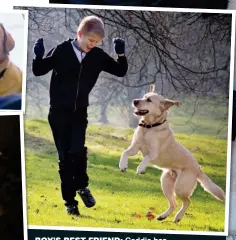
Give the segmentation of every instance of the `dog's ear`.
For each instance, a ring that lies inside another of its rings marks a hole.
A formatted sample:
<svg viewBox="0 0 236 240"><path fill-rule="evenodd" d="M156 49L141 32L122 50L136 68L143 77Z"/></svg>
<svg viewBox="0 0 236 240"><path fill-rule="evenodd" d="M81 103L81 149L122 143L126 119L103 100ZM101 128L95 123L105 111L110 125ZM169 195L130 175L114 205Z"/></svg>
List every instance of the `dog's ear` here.
<svg viewBox="0 0 236 240"><path fill-rule="evenodd" d="M154 94L155 90L155 85L153 83L151 86L150 84L149 91L149 92L153 92Z"/></svg>
<svg viewBox="0 0 236 240"><path fill-rule="evenodd" d="M174 105L179 106L180 106L180 105L179 101L177 101L173 100L165 99L164 104L164 110L167 110Z"/></svg>
<svg viewBox="0 0 236 240"><path fill-rule="evenodd" d="M15 42L12 36L4 27L2 23L0 23L0 43L1 41L0 50L0 54L3 55L8 55L11 50L15 47Z"/></svg>

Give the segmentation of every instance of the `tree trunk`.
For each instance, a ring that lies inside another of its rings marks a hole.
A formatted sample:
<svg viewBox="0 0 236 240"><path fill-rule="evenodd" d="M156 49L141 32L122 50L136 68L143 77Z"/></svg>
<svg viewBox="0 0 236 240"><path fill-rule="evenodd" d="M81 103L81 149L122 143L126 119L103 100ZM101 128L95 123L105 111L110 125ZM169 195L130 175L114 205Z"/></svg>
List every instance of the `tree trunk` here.
<svg viewBox="0 0 236 240"><path fill-rule="evenodd" d="M100 118L99 122L103 124L108 124L109 122L107 116L107 109L108 105L106 104L101 104L100 113Z"/></svg>

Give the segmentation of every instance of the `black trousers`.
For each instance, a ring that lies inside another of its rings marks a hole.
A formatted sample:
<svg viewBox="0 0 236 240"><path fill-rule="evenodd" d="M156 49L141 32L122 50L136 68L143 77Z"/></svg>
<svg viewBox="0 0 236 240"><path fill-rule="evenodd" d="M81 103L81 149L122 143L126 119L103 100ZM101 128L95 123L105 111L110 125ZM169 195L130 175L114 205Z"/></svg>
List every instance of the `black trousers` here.
<svg viewBox="0 0 236 240"><path fill-rule="evenodd" d="M71 205L77 205L78 203L75 199L77 189L78 190L84 188L88 186L89 178L87 174L87 149L85 146L85 140L86 130L88 122L87 117L87 108L78 109L76 112L68 112L56 111L50 110L48 117L48 119L52 132L55 144L57 149L59 161L59 173L61 181L61 187L62 197L64 200L66 206Z"/></svg>
<svg viewBox="0 0 236 240"><path fill-rule="evenodd" d="M233 109L232 116L233 114L232 123L232 141L235 141L236 133L236 92L234 89L233 94Z"/></svg>

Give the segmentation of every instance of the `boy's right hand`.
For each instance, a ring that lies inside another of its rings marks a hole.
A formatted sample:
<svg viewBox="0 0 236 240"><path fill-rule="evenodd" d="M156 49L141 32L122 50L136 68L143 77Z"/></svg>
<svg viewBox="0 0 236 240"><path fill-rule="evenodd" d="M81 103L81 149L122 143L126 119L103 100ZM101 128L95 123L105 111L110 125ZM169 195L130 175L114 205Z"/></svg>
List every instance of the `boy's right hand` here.
<svg viewBox="0 0 236 240"><path fill-rule="evenodd" d="M43 58L45 51L45 50L43 42L43 38L40 38L35 42L34 47L34 52L36 56L36 57L41 58Z"/></svg>
<svg viewBox="0 0 236 240"><path fill-rule="evenodd" d="M121 38L117 38L119 37L113 39L113 40L115 51L118 55L124 54L125 52L125 40Z"/></svg>

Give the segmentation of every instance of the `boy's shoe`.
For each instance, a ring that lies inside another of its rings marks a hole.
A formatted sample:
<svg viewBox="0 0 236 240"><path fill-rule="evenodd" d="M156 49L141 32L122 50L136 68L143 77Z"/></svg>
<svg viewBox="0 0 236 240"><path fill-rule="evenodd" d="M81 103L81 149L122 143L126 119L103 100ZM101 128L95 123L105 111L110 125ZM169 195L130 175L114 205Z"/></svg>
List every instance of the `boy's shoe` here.
<svg viewBox="0 0 236 240"><path fill-rule="evenodd" d="M70 215L79 216L80 214L79 209L78 211L78 206L76 205L69 205L71 206L67 206L67 213Z"/></svg>
<svg viewBox="0 0 236 240"><path fill-rule="evenodd" d="M85 206L89 208L94 206L96 203L96 201L92 195L89 189L88 188L84 188L79 190L78 189L78 193L83 201L85 205Z"/></svg>

